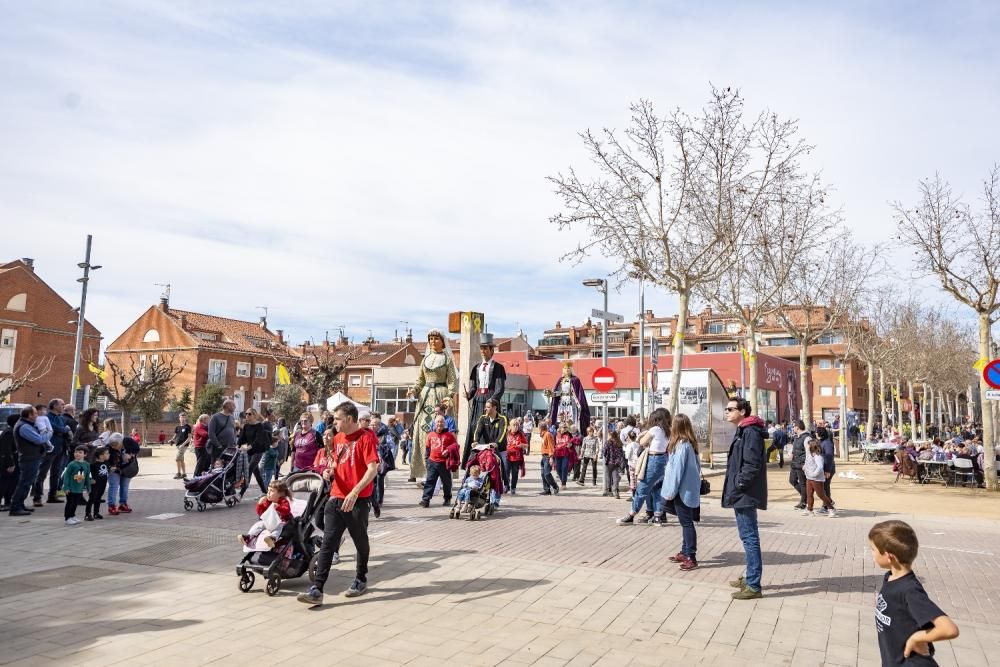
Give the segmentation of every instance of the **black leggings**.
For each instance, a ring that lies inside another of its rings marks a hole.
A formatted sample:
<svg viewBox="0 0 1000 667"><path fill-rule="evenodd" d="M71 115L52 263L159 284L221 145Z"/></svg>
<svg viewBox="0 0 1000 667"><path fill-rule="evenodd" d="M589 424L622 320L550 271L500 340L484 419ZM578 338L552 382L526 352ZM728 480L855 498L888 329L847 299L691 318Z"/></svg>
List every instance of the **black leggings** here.
<svg viewBox="0 0 1000 667"><path fill-rule="evenodd" d="M321 549L320 549L314 583L317 588L322 591L328 578L333 554L338 552L345 529L350 534L356 550L356 578L366 583L370 547L367 533L370 498L358 498L350 512L345 512L340 509L344 499L332 498L326 504L324 511L324 530Z"/></svg>
<svg viewBox="0 0 1000 667"><path fill-rule="evenodd" d="M578 481L582 484L586 480L588 466L592 468L592 480L594 485L596 485L597 475L597 458L585 457L582 462L582 467L580 476Z"/></svg>
<svg viewBox="0 0 1000 667"><path fill-rule="evenodd" d="M99 514L103 498L108 482L107 477L101 477L95 481L89 492L86 507L86 514L92 516Z"/></svg>
<svg viewBox="0 0 1000 667"><path fill-rule="evenodd" d="M64 518L67 520L75 516L78 506L85 504L84 495L80 493L69 492L65 494L65 505Z"/></svg>
<svg viewBox="0 0 1000 667"><path fill-rule="evenodd" d="M508 486L510 490L516 490L518 479L520 472L520 462L509 462L509 482Z"/></svg>
<svg viewBox="0 0 1000 667"><path fill-rule="evenodd" d="M194 449L196 459L196 463L193 475L197 477L211 468L211 456L206 447L199 447Z"/></svg>

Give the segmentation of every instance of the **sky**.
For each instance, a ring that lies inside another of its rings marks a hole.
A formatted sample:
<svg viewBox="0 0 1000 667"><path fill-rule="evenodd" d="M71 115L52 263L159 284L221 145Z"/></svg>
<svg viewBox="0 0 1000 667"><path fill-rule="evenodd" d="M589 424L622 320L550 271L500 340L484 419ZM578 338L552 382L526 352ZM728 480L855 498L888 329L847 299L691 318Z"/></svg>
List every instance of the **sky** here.
<svg viewBox="0 0 1000 667"><path fill-rule="evenodd" d="M582 323L602 298L580 280L605 275L615 267L602 256L575 265L560 260L581 238L548 222L561 206L546 177L587 163L578 132L627 124L629 103L646 97L664 113L676 107L695 112L707 101L710 84L740 88L749 113L766 109L798 121L802 138L815 146L808 167L822 172L857 239L874 244L894 238L891 201L916 201L918 180L939 172L970 199L1000 153L1000 52L992 45L1000 27L999 6L988 2L701 3L273 2L21 2L0 0L0 260L32 256L39 274L72 304L79 300L78 270L88 232L95 240L87 316L111 343L170 283L173 307L254 320L263 312L296 343L344 328L350 339L387 338L409 326L419 338L457 309L485 312L489 330L502 337L523 328L532 343L556 321ZM609 309L630 318L639 312L638 286L627 283L611 292ZM646 289L646 306L662 316L675 313L676 299L659 289ZM912 283L909 255L896 252L891 260L902 290Z"/></svg>

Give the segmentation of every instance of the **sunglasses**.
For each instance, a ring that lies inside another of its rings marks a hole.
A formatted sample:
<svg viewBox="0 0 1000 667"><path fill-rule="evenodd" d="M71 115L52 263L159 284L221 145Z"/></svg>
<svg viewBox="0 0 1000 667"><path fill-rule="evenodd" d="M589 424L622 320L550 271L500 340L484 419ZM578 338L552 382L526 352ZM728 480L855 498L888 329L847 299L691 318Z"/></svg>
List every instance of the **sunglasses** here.
<svg viewBox="0 0 1000 667"><path fill-rule="evenodd" d="M734 412L739 410L739 408L733 407L726 407L725 410L725 412Z"/></svg>

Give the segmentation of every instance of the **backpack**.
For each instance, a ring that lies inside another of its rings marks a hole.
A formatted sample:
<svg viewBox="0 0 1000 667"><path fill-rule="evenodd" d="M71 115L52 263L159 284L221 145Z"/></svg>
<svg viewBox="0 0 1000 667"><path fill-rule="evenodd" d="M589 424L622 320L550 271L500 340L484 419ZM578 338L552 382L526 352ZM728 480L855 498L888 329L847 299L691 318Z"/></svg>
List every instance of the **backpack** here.
<svg viewBox="0 0 1000 667"><path fill-rule="evenodd" d="M803 465L803 471L807 478L810 478L816 475L819 471L819 470L811 454L807 453L806 458Z"/></svg>

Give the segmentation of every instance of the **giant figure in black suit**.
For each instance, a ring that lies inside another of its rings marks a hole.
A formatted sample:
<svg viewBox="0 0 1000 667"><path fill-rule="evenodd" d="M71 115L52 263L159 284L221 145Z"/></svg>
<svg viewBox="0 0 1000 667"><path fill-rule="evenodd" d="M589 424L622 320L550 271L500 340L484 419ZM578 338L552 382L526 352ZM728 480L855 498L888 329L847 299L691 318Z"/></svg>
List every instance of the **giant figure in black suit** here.
<svg viewBox="0 0 1000 667"><path fill-rule="evenodd" d="M493 360L495 345L493 334L483 333L479 349L484 360L472 369L469 376L469 383L465 388L466 399L470 402L470 411L468 427L466 431L462 460L463 468L469 456L475 433L475 428L484 412L486 402L494 397L500 405L505 390L506 372L503 365Z"/></svg>

